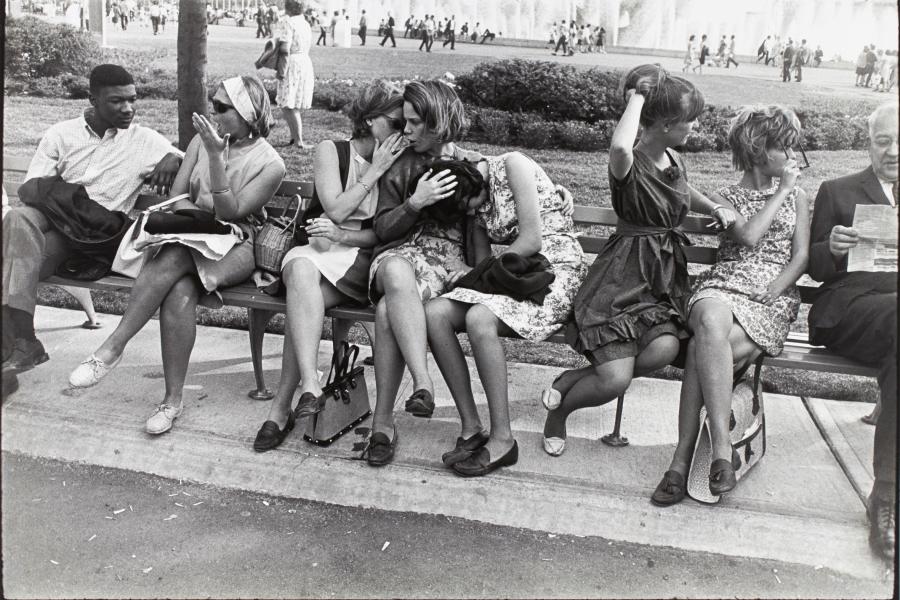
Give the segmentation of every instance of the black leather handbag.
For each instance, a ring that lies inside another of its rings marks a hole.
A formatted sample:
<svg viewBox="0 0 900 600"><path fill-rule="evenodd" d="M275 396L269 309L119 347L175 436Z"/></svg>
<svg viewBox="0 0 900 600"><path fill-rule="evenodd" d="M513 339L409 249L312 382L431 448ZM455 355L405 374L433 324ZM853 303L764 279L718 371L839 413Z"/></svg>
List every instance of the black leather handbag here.
<svg viewBox="0 0 900 600"><path fill-rule="evenodd" d="M328 379L320 398L319 411L308 419L308 424L304 439L318 445L327 446L352 429L371 414L364 368L356 365L359 348L344 341L335 347Z"/></svg>

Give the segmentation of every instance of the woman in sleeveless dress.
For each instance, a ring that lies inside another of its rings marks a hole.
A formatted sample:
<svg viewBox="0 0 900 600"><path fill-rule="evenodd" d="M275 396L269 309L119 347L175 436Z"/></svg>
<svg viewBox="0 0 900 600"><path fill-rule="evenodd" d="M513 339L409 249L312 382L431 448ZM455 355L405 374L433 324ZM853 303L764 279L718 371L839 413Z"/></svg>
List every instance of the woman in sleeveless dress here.
<svg viewBox="0 0 900 600"><path fill-rule="evenodd" d="M566 417L577 409L604 404L624 393L633 378L656 370L676 360L682 340L688 338L684 326L690 289L683 245L689 243L679 226L690 209L717 217L716 225L727 229L735 220L734 212L713 202L690 186L682 159L671 147L684 143L704 105L703 96L687 79L667 74L659 65L641 65L631 70L624 78L626 109L615 130L609 154L609 176L613 207L619 219L616 231L598 255L576 297L574 307L574 322L567 327L567 341L593 365L563 372L542 395L542 402L549 411L544 429L544 450L556 457L565 450Z"/></svg>
<svg viewBox="0 0 900 600"><path fill-rule="evenodd" d="M442 457L444 464L463 476L485 475L500 466L515 464L518 456L518 446L512 435L509 416L507 366L499 335L516 336L538 342L549 337L569 319L574 298L586 271L585 259L564 200L542 168L529 158L516 151L478 161L475 191L481 192L467 204L475 210L474 228L475 264L491 259L491 244L503 245L503 253L529 258L539 255L545 258L554 279L539 302L535 298L517 299L499 292L491 293L460 286L426 304L429 345L454 399L462 421L462 431L455 448ZM475 404L468 368L457 335L461 331L467 331L490 411L490 434L483 430Z"/></svg>
<svg viewBox="0 0 900 600"><path fill-rule="evenodd" d="M167 244L146 260L134 284L124 316L115 330L92 355L72 372L69 382L74 388L96 385L121 360L125 347L159 309L163 367L166 389L163 401L147 421L145 430L153 435L168 431L183 409L182 396L184 383L196 332L195 308L203 293L212 294L217 288L237 284L249 278L255 267L253 244L257 224L263 215L263 208L275 194L285 173L285 166L277 151L264 139L273 121L267 92L259 80L251 76L229 78L218 86L212 99L214 114L211 120L195 112L193 122L197 134L191 141L170 192L172 197L188 193L191 199L178 201L172 209L202 209L240 228L245 238L216 262L180 244Z"/></svg>
<svg viewBox="0 0 900 600"><path fill-rule="evenodd" d="M280 382L266 421L262 425L254 442L254 449L261 452L277 448L294 427L295 412L291 410L295 391L300 391L295 417L310 416L320 409L322 390L316 368L325 310L340 304L366 302L371 251L377 240L372 227L372 219L378 199L378 181L402 152L402 98L398 89L384 82L377 81L361 91L350 107L349 116L354 126L350 141L323 141L316 147L314 168L316 196L324 213L305 225L310 244L292 248L283 259L282 275L286 288L286 328ZM346 338L348 331L332 331L334 343Z"/></svg>
<svg viewBox="0 0 900 600"><path fill-rule="evenodd" d="M311 43L311 29L303 13L303 4L296 0L285 0L285 11L288 17L279 22L280 32L277 37L277 41L284 52L288 54L285 74L277 83L276 104L281 107L283 116L288 125L291 137L288 144L304 149L312 148L311 144L304 143L300 110L311 108L315 78L313 66L309 56L309 50Z"/></svg>
<svg viewBox="0 0 900 600"><path fill-rule="evenodd" d="M795 184L800 173L792 149L800 140L800 123L794 112L779 106L742 108L732 123L728 138L736 168L744 171L739 183L718 189L712 200L738 212L734 227L720 235L717 263L697 279L688 307L688 327L693 335L688 347L679 414L679 440L670 466L650 500L661 507L679 502L687 492L685 484L698 432L701 405L707 408L713 460L710 470L710 492L717 495L730 491L736 484L729 433L733 372L749 365L762 353L772 356L780 355L791 324L796 319L801 299L794 283L805 272L808 256L809 234L809 209L806 193Z"/></svg>

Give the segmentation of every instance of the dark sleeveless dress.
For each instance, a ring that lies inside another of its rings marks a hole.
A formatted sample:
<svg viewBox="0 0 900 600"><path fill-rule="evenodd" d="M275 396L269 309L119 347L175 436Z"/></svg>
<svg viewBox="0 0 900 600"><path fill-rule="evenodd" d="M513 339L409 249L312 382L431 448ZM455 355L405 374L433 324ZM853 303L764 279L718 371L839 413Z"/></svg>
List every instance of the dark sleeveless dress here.
<svg viewBox="0 0 900 600"><path fill-rule="evenodd" d="M574 321L567 326L566 337L569 344L595 364L636 356L655 338L668 333L685 340L686 305L691 293L683 245L691 244L679 227L689 210L690 196L683 162L676 152L667 151L672 166L661 171L641 150L634 149L632 167L623 179L617 180L610 171L609 176L613 207L619 218L617 230L597 256L575 298Z"/></svg>

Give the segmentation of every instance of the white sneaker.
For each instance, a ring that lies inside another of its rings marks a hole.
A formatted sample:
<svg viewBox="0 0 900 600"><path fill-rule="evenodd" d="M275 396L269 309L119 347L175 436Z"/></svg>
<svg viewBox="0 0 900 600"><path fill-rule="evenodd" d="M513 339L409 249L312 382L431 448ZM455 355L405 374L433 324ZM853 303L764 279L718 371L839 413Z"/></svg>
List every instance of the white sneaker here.
<svg viewBox="0 0 900 600"><path fill-rule="evenodd" d="M550 437L543 437L543 447L546 453L552 456L558 457L558 456L562 455L565 450L566 442L566 438Z"/></svg>
<svg viewBox="0 0 900 600"><path fill-rule="evenodd" d="M110 364L104 362L93 354L75 368L69 377L69 385L73 387L82 388L94 386L114 368L118 365L122 358L122 354Z"/></svg>
<svg viewBox="0 0 900 600"><path fill-rule="evenodd" d="M158 406L156 410L147 420L145 425L145 429L148 434L156 435L161 434L171 429L175 419L181 415L183 411L183 402L176 407L164 402Z"/></svg>

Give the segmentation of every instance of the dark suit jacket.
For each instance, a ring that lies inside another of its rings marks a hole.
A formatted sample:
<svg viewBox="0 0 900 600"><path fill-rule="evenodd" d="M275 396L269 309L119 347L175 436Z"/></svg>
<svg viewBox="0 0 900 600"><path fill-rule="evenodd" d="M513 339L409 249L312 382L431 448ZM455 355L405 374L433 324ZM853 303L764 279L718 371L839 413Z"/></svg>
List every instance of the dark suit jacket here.
<svg viewBox="0 0 900 600"><path fill-rule="evenodd" d="M869 167L861 172L833 180L823 182L816 197L811 229L811 243L808 272L812 278L823 283L810 311L808 319L812 344L821 343L816 340L817 329L827 329L837 325L851 302L858 297L869 292L897 292L897 273L847 272L847 257L835 261L830 251L828 242L831 230L835 225L852 226L856 204L890 204L872 168Z"/></svg>

